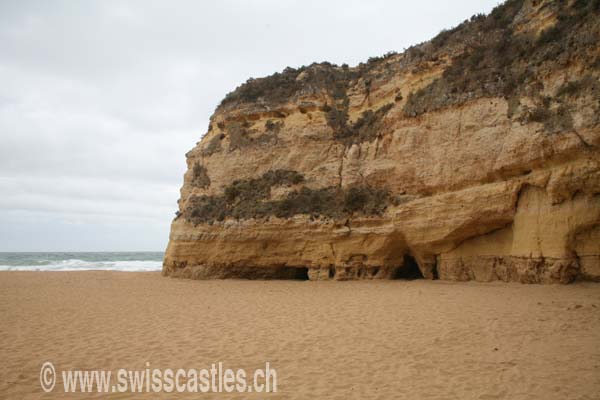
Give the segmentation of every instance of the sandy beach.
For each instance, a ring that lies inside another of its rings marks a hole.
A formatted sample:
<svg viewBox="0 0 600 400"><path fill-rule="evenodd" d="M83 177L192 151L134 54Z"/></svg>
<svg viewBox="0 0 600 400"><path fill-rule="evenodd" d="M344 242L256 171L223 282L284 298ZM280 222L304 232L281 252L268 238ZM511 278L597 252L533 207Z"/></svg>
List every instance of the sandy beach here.
<svg viewBox="0 0 600 400"><path fill-rule="evenodd" d="M565 286L508 284L454 283L435 281L321 282L299 281L196 281L165 278L156 273L83 272L1 272L0 277L0 356L1 360L0 397L9 399L68 398L241 398L304 399L597 399L600 392L600 285L583 283ZM261 394L75 393L65 394L60 376L52 393L44 393L40 387L40 366L50 359L58 371L67 369L142 370L148 361L153 368L203 368L219 361L232 368L255 369L270 363L277 372L277 393Z"/></svg>

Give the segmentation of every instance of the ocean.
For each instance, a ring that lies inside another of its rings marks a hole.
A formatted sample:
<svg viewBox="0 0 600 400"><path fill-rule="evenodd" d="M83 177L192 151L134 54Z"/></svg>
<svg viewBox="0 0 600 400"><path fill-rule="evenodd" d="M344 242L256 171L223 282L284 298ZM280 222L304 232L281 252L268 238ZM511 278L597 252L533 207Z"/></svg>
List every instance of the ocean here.
<svg viewBox="0 0 600 400"><path fill-rule="evenodd" d="M130 272L161 271L164 252L0 252L0 271L69 271L102 270Z"/></svg>

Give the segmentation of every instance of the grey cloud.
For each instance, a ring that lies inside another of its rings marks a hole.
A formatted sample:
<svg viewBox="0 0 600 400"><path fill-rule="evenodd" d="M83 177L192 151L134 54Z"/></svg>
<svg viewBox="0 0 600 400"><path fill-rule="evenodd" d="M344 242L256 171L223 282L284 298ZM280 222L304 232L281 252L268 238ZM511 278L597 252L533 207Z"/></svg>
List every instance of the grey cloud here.
<svg viewBox="0 0 600 400"><path fill-rule="evenodd" d="M307 65L316 60L354 65L371 57L419 43L479 12L489 12L496 2L487 0L401 2L377 0L297 1L264 0L248 1L44 1L0 2L0 233L0 250L112 250L163 249L168 237L168 227L174 211L185 167L184 154L204 135L210 115L224 95L250 77L264 76L289 66Z"/></svg>

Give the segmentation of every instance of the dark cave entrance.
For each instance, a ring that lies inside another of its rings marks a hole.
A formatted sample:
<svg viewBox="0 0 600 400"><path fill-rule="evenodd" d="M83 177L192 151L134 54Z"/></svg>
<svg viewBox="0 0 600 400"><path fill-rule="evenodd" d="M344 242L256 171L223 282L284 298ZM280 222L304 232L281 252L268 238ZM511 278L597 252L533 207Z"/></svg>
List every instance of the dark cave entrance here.
<svg viewBox="0 0 600 400"><path fill-rule="evenodd" d="M309 280L308 269L307 267L284 266L266 267L245 268L243 271L245 273L237 278L245 279L272 280Z"/></svg>
<svg viewBox="0 0 600 400"><path fill-rule="evenodd" d="M397 268L394 275L394 279L412 280L419 279L424 279L423 275L416 260L412 256L408 255L404 255L403 262L403 266Z"/></svg>
<svg viewBox="0 0 600 400"><path fill-rule="evenodd" d="M299 280L309 280L308 272L308 268L306 267L297 267L295 272L292 279Z"/></svg>

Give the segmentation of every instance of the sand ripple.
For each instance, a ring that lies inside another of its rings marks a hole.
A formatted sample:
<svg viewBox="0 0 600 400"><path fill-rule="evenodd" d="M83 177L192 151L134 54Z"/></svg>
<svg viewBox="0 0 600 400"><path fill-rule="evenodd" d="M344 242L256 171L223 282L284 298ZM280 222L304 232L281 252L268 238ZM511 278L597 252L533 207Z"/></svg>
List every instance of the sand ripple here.
<svg viewBox="0 0 600 400"><path fill-rule="evenodd" d="M376 399L597 399L600 392L600 284L578 284L567 286L461 283L434 281L341 282L252 281L194 281L163 278L157 273L68 272L1 272L0 277L0 398L167 398ZM52 360L59 369L143 369L147 360L156 368L203 368L218 360L233 368L258 369L268 360L278 371L278 394L191 394L187 395L151 394L86 394L42 393L39 383L39 369L44 360Z"/></svg>

